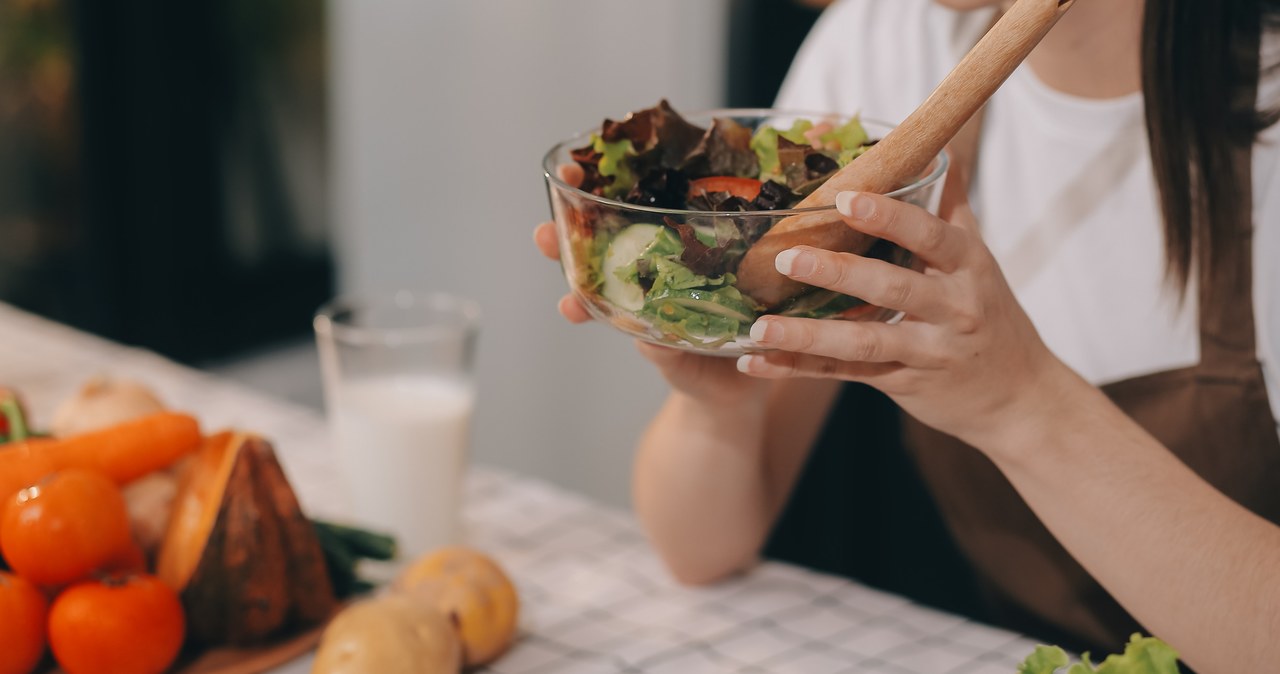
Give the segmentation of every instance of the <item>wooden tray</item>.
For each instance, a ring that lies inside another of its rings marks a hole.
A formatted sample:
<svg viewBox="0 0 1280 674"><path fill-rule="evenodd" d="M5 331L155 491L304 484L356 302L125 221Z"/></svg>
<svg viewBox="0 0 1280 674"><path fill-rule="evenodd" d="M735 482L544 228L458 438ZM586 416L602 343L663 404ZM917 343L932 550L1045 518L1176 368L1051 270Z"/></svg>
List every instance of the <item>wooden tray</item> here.
<svg viewBox="0 0 1280 674"><path fill-rule="evenodd" d="M322 635L325 625L320 625L262 646L243 648L218 648L191 655L184 655L167 674L261 674L298 658L317 646ZM45 669L45 674L64 674L60 668Z"/></svg>
<svg viewBox="0 0 1280 674"><path fill-rule="evenodd" d="M259 674L283 665L303 655L315 647L319 642L325 626L321 625L274 643L252 648L220 648L204 652L191 661L181 663L172 674Z"/></svg>

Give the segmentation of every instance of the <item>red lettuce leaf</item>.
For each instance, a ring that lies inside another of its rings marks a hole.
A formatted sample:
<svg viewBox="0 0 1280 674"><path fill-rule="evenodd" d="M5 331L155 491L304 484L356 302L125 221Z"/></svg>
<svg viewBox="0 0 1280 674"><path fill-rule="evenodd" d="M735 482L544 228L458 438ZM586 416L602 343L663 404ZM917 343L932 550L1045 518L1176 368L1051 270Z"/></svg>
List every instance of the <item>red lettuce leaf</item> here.
<svg viewBox="0 0 1280 674"><path fill-rule="evenodd" d="M699 240L693 227L685 223L678 223L666 216L664 220L666 225L677 232L684 246L680 261L694 273L702 276L715 277L723 276L725 272L727 246L711 247Z"/></svg>
<svg viewBox="0 0 1280 674"><path fill-rule="evenodd" d="M728 118L716 118L711 126L685 159L682 168L693 177L721 176L756 177L759 173L759 163L757 155L750 145L752 136L751 130Z"/></svg>

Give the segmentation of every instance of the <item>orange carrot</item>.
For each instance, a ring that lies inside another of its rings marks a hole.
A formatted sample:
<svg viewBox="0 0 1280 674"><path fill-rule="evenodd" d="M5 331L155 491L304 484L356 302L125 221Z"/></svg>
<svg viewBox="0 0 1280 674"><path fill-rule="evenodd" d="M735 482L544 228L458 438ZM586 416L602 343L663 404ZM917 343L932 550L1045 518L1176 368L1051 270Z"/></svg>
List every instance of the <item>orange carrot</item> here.
<svg viewBox="0 0 1280 674"><path fill-rule="evenodd" d="M96 471L122 485L169 465L197 448L202 440L197 420L189 415L171 412L160 412L102 429L65 438L49 439L40 438L0 446L0 502L52 472L68 468L78 468Z"/></svg>

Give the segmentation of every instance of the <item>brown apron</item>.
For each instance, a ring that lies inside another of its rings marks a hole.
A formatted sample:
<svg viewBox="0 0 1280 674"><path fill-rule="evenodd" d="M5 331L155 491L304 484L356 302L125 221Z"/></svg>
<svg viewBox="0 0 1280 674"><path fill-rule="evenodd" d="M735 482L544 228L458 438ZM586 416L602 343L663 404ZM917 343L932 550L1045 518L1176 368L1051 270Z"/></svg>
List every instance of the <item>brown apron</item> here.
<svg viewBox="0 0 1280 674"><path fill-rule="evenodd" d="M1251 228L1241 228L1243 258L1200 275L1199 284L1200 363L1191 367L1147 375L1101 387L1115 403L1197 473L1228 496L1270 521L1280 523L1280 441L1257 356L1253 303ZM1056 541L993 464L980 453L909 418L905 422L905 443L938 505L952 535L976 571L1000 621L1040 620L1103 647L1121 643L1139 626ZM1251 161L1248 152L1238 160Z"/></svg>
<svg viewBox="0 0 1280 674"><path fill-rule="evenodd" d="M995 466L977 450L902 415L880 394L862 385L846 386L767 545L766 555L857 578L917 599L1071 647L1115 652L1139 626L1050 534ZM1198 278L1201 362L1193 367L1152 374L1104 386L1102 390L1125 412L1216 488L1264 518L1280 524L1280 442L1256 351L1253 304L1251 227L1241 227L1242 258ZM961 169L976 153L962 151ZM1177 554L1176 545L1195 545L1191 542L1171 542L1170 554ZM1239 161L1251 163L1251 153L1242 151Z"/></svg>

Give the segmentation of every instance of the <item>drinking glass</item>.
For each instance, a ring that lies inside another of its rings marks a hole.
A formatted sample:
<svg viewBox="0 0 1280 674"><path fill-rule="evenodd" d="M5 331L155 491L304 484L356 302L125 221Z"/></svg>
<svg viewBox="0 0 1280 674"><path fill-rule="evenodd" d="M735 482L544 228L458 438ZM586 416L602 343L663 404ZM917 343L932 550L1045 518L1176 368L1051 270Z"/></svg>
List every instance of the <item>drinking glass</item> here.
<svg viewBox="0 0 1280 674"><path fill-rule="evenodd" d="M366 526L395 534L401 560L411 559L438 547L460 542L462 489L475 396L473 369L480 311L474 302L445 294L402 291L386 295L356 295L337 298L319 310L314 320L324 384L325 402L338 464L352 500L354 519Z"/></svg>

